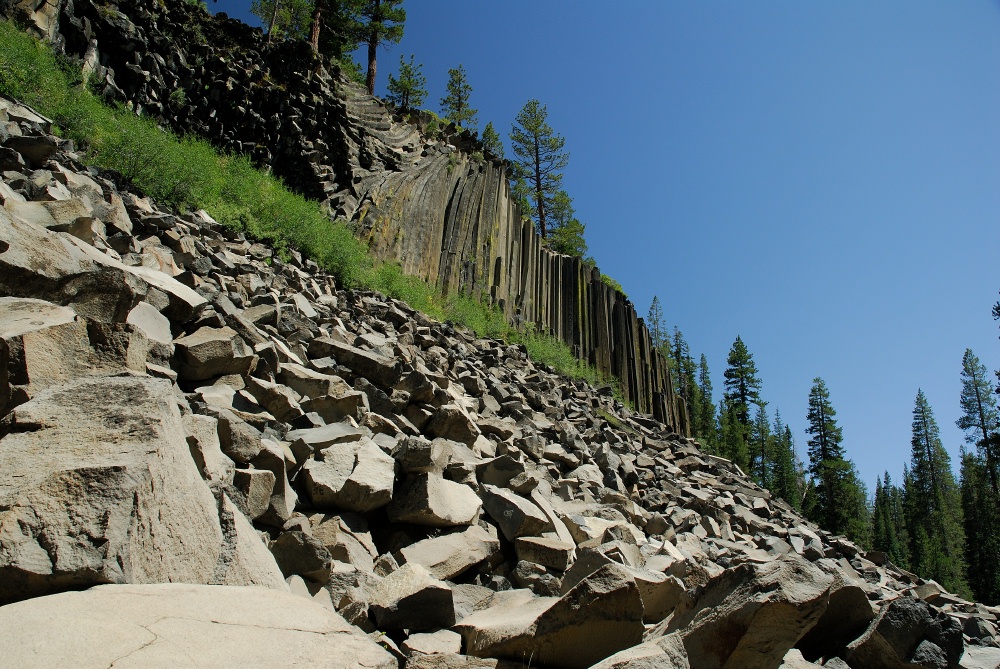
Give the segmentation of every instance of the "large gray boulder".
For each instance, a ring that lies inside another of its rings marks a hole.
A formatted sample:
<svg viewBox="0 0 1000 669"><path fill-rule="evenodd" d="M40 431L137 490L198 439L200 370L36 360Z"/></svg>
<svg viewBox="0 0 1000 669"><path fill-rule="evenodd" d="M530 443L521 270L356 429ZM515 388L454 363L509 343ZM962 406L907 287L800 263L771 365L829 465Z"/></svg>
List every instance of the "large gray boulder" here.
<svg viewBox="0 0 1000 669"><path fill-rule="evenodd" d="M186 442L184 426L169 382L146 378L124 377L85 379L44 391L9 414L0 430L0 528L0 603L103 583L141 583L178 582L243 585L257 584L285 590L280 571L248 521L224 496L218 503L198 472Z"/></svg>
<svg viewBox="0 0 1000 669"><path fill-rule="evenodd" d="M359 441L334 444L322 451L323 461L308 460L303 468L304 482L314 506L319 509L330 510L342 509L360 512L368 512L386 505L392 498L395 470L395 461L370 439L364 438Z"/></svg>
<svg viewBox="0 0 1000 669"><path fill-rule="evenodd" d="M815 623L826 609L833 578L798 556L784 556L764 564L746 563L724 571L679 605L669 623L668 632L680 631L692 666L707 669L772 669L780 664L784 656Z"/></svg>
<svg viewBox="0 0 1000 669"><path fill-rule="evenodd" d="M886 604L864 635L849 645L846 654L847 663L854 669L910 669L916 667L924 667L936 669L958 669L964 646L961 624L920 599L900 598Z"/></svg>
<svg viewBox="0 0 1000 669"><path fill-rule="evenodd" d="M500 540L476 524L463 531L436 537L431 537L402 548L395 554L398 562L406 564L418 564L424 567L436 578L446 580L454 579L473 566L489 558L500 550Z"/></svg>
<svg viewBox="0 0 1000 669"><path fill-rule="evenodd" d="M433 577L428 570L417 564L407 564L382 579L374 588L369 599L369 608L379 628L384 630L403 629L422 631L450 627L456 621L452 591L448 584Z"/></svg>
<svg viewBox="0 0 1000 669"><path fill-rule="evenodd" d="M619 651L639 643L643 636L642 604L638 589L630 577L616 565L606 565L590 576L560 598L542 597L526 602L515 600L508 606L501 605L478 611L463 619L454 629L463 635L468 655L516 660L540 666L573 669L588 667Z"/></svg>
<svg viewBox="0 0 1000 669"><path fill-rule="evenodd" d="M4 629L4 666L34 669L69 666L79 669L105 669L112 666L133 669L157 669L172 667L283 669L292 667L394 669L398 666L395 658L334 612L298 596L263 588L170 584L149 585L103 585L86 591L57 594L0 607L0 629Z"/></svg>
<svg viewBox="0 0 1000 669"><path fill-rule="evenodd" d="M478 495L468 486L445 479L440 474L428 473L410 475L399 487L392 502L387 509L390 520L434 527L447 527L467 525L471 524L479 514L482 504Z"/></svg>

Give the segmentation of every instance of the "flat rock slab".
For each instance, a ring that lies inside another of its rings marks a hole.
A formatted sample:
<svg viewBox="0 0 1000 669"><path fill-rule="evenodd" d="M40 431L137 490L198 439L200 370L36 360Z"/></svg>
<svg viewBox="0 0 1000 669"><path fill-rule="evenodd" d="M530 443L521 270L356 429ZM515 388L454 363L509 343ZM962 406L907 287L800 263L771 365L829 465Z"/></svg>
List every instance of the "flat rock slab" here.
<svg viewBox="0 0 1000 669"><path fill-rule="evenodd" d="M424 473L409 476L400 486L387 510L390 520L434 527L447 527L467 525L473 523L480 511L482 504L475 492L468 486L445 479L441 475Z"/></svg>
<svg viewBox="0 0 1000 669"><path fill-rule="evenodd" d="M462 532L424 539L401 549L396 555L399 562L409 564L418 564L426 568L436 578L444 580L453 579L475 565L487 559L501 549L499 540L476 524Z"/></svg>
<svg viewBox="0 0 1000 669"><path fill-rule="evenodd" d="M176 584L149 585L102 585L83 592L68 592L0 607L0 629L4 630L4 665L28 669L71 666L77 669L149 669L169 667L284 669L290 667L396 669L397 660L334 612L296 595L255 587L231 587Z"/></svg>
<svg viewBox="0 0 1000 669"><path fill-rule="evenodd" d="M6 434L0 441L0 603L103 583L142 583L177 582L286 587L277 566L245 517L225 501L218 503L198 472L185 439L185 431L170 382L138 377L108 377L82 380L48 389L13 411L0 427Z"/></svg>

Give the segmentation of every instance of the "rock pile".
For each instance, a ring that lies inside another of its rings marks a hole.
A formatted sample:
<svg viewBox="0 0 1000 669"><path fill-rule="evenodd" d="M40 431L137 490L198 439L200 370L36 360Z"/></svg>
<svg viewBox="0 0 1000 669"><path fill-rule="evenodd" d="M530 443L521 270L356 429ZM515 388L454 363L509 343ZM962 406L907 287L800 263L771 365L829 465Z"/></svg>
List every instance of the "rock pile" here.
<svg viewBox="0 0 1000 669"><path fill-rule="evenodd" d="M609 389L569 381L532 362L521 347L475 336L376 293L342 290L309 259L284 257L215 223L206 212L167 212L82 166L71 145L49 134L49 121L7 100L0 105L3 175L0 192L0 599L0 622L11 667L106 666L127 657L132 666L197 666L534 667L995 667L1000 661L995 609L963 600L807 523L727 461L701 452L697 444L615 401Z"/></svg>

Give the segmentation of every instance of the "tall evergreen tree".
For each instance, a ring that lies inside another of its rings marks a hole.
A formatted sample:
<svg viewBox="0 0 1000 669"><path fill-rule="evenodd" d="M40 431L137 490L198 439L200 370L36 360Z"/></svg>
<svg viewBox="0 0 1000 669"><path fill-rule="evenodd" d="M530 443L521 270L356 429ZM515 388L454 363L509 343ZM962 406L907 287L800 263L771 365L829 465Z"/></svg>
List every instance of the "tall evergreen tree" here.
<svg viewBox="0 0 1000 669"><path fill-rule="evenodd" d="M701 400L700 406L696 416L692 417L695 435L706 449L713 454L718 451L718 427L716 419L716 407L713 401L713 388L706 356L701 353L698 369L698 389Z"/></svg>
<svg viewBox="0 0 1000 669"><path fill-rule="evenodd" d="M366 84L369 95L374 95L377 69L377 49L382 44L398 44L402 38L407 13L401 5L403 0L363 0L359 10L355 30L359 42L367 46L368 67L366 77Z"/></svg>
<svg viewBox="0 0 1000 669"><path fill-rule="evenodd" d="M911 544L912 568L920 575L934 579L953 592L964 594L969 592L965 577L965 541L960 493L952 472L950 459L940 440L939 429L928 401L922 390L918 390L913 413L911 447L910 482L907 491L908 524L911 531Z"/></svg>
<svg viewBox="0 0 1000 669"><path fill-rule="evenodd" d="M1000 447L1000 413L998 413L991 383L988 378L986 368L972 350L967 348L963 357L961 378L962 386L960 402L963 414L956 422L958 426L965 431L965 438L968 443L976 445L984 463L993 494L997 496L1000 492L998 487L1000 458L998 451Z"/></svg>
<svg viewBox="0 0 1000 669"><path fill-rule="evenodd" d="M723 396L719 408L719 446L718 451L720 455L732 461L745 472L749 471L749 458L748 428L740 422L738 411L727 397Z"/></svg>
<svg viewBox="0 0 1000 669"><path fill-rule="evenodd" d="M1000 498L994 493L989 477L987 464L981 455L963 448L961 463L961 495L966 537L966 553L968 582L976 600L991 605L1000 604L1000 505Z"/></svg>
<svg viewBox="0 0 1000 669"><path fill-rule="evenodd" d="M773 482L772 469L774 459L773 454L774 446L770 423L766 409L766 402L761 401L756 404L755 416L751 428L751 438L750 467L751 475L757 483L763 487L771 489Z"/></svg>
<svg viewBox="0 0 1000 669"><path fill-rule="evenodd" d="M773 427L773 457L770 488L771 492L783 499L795 509L801 509L802 496L803 492L798 470L793 438L791 430L781 419L780 412L776 408Z"/></svg>
<svg viewBox="0 0 1000 669"><path fill-rule="evenodd" d="M511 147L515 156L513 167L516 190L520 181L527 189L533 202L534 220L542 239L548 236L548 219L553 200L561 189L562 171L568 164L569 154L564 151L565 140L547 124L547 108L534 98L527 102L517 116L511 132Z"/></svg>
<svg viewBox="0 0 1000 669"><path fill-rule="evenodd" d="M478 124L477 115L477 110L471 107L469 103L472 88L468 81L463 65L459 64L458 68L449 69L448 73L447 92L446 96L441 99L442 114L448 120L467 129L475 130Z"/></svg>
<svg viewBox="0 0 1000 669"><path fill-rule="evenodd" d="M426 80L422 73L422 65L414 62L414 57L412 53L408 62L400 55L399 77L389 76L387 100L403 109L409 109L418 107L423 104L426 97Z"/></svg>
<svg viewBox="0 0 1000 669"><path fill-rule="evenodd" d="M648 312L646 325L651 337L653 348L663 351L665 346L667 337L666 324L664 317L661 303L658 297L654 295Z"/></svg>
<svg viewBox="0 0 1000 669"><path fill-rule="evenodd" d="M760 390L761 384L756 366L751 355L741 338L738 335L727 357L727 368L724 372L724 396L727 415L722 448L724 456L732 459L744 470L749 469L749 445L751 418L751 407L760 401Z"/></svg>
<svg viewBox="0 0 1000 669"><path fill-rule="evenodd" d="M846 459L842 444L842 431L836 421L836 413L830 401L828 389L823 379L816 377L809 394L806 432L810 435L808 450L810 463L809 470L814 483L811 497L805 505L807 517L831 532L843 534L865 546L871 538L866 493L852 462Z"/></svg>
<svg viewBox="0 0 1000 669"><path fill-rule="evenodd" d="M906 568L908 564L907 537L905 521L902 505L902 491L892 484L889 474L885 471L884 478L877 479L872 515L872 548L883 552L892 563L900 567Z"/></svg>
<svg viewBox="0 0 1000 669"><path fill-rule="evenodd" d="M484 149L495 157L500 159L504 159L504 148L500 137L494 127L492 122L488 122L482 133L482 141Z"/></svg>
<svg viewBox="0 0 1000 669"><path fill-rule="evenodd" d="M268 43L272 42L275 37L306 38L313 7L313 0L251 0L250 12L259 18L267 27Z"/></svg>
<svg viewBox="0 0 1000 669"><path fill-rule="evenodd" d="M548 242L549 248L558 253L583 258L587 252L587 245L584 239L585 226L575 216L575 210L572 204L572 200L566 192L561 190L555 196L552 203Z"/></svg>

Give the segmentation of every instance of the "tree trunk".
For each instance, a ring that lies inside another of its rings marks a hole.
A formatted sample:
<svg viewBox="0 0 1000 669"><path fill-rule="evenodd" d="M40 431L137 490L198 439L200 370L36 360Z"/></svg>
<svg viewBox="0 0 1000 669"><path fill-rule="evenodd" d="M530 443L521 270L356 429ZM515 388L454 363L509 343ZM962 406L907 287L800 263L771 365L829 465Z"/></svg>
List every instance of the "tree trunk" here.
<svg viewBox="0 0 1000 669"><path fill-rule="evenodd" d="M369 26L370 30L368 41L368 66L366 80L366 84L369 95L375 96L375 85L377 66L377 48L379 43L381 23L380 0L375 0L371 21Z"/></svg>
<svg viewBox="0 0 1000 669"><path fill-rule="evenodd" d="M267 40L267 44L271 44L275 24L280 3L280 0L274 0L274 5L270 22L268 28Z"/></svg>
<svg viewBox="0 0 1000 669"><path fill-rule="evenodd" d="M310 43L314 54L319 54L319 41L322 15L324 4L324 0L315 0L310 36Z"/></svg>

